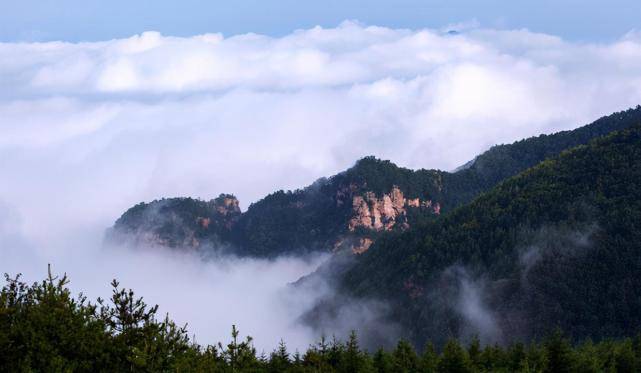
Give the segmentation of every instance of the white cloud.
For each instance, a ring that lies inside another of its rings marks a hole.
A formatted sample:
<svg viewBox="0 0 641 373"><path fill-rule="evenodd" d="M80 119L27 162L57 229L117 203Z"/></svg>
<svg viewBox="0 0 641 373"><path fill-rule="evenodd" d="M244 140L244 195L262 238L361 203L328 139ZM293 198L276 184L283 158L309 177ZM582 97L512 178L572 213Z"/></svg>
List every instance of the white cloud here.
<svg viewBox="0 0 641 373"><path fill-rule="evenodd" d="M346 22L336 28L300 30L279 38L250 34L225 38L217 33L178 39L151 32L129 38L91 43L0 43L0 200L10 207L10 216L0 211L0 237L5 258L21 251L44 260L63 257L60 247L71 246L79 233L98 236L128 207L142 200L181 195L211 198L222 192L237 194L245 207L272 190L300 187L350 166L357 158L372 154L405 166L453 169L495 143L509 142L535 134L576 127L603 115L641 103L641 37L634 30L611 44L579 44L525 30L499 31L470 26L458 36L431 30L398 30ZM0 271L26 271L2 261ZM21 217L19 226L8 225L11 216Z"/></svg>

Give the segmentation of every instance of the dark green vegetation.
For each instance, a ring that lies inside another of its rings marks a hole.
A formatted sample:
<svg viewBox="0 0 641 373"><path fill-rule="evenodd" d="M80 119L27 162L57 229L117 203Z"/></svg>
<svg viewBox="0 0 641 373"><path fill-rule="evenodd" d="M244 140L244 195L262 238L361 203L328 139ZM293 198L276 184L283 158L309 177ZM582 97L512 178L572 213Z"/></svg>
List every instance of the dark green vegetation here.
<svg viewBox="0 0 641 373"><path fill-rule="evenodd" d="M130 238L171 247L197 247L202 243L219 245L230 241L231 229L240 216L240 210L236 198L232 195L222 194L217 198L207 202L189 198L174 198L158 200L150 204L141 203L131 208L116 221L115 228L109 232L110 239L121 240Z"/></svg>
<svg viewBox="0 0 641 373"><path fill-rule="evenodd" d="M341 303L357 298L379 301L389 306L388 320L400 324L412 346L422 346L430 340L440 349L454 336L467 343L475 337L512 346L497 355L505 354L519 342L542 343L531 348L545 351L548 336L560 328L575 344L588 340L604 341L595 346L588 343L573 351L565 344L546 357L574 354L573 362L561 365L572 368L577 363L585 370L610 368L599 349L610 346L607 340L630 337L641 330L641 124L641 107L607 116L587 126L574 130L536 137L490 149L465 168L453 173L434 170L411 171L371 157L359 160L353 168L327 179L322 179L305 189L271 194L234 218L225 234L216 233L239 254L270 257L283 253L335 249L338 243L365 237L377 240L363 255L351 256L344 249L315 274L337 284L340 293L322 301L304 319L313 325L315 319L324 320L326 315L340 315ZM417 207L407 205L390 230L351 225L359 212L356 201L389 196L396 187L407 200L417 198L430 204ZM118 222L137 229L145 226L126 217L135 213L130 210ZM392 364L385 354L372 356L371 363ZM576 357L588 349L595 360L591 363ZM454 350L473 361L480 352ZM183 220L197 221L203 211L188 213ZM527 366L536 370L547 365L533 360ZM134 208L149 212L155 203ZM379 344L368 337L363 345ZM433 207L442 206L440 215Z"/></svg>
<svg viewBox="0 0 641 373"><path fill-rule="evenodd" d="M384 299L392 304L392 319L402 322L415 344L421 346L427 337L440 345L450 336L462 336L478 333L490 339L504 341L537 340L558 327L576 340L629 336L641 328L641 170L641 125L637 125L561 153L505 181L468 204L455 209L436 220L414 227L407 231L382 237L342 275L342 288L349 294Z"/></svg>
<svg viewBox="0 0 641 373"><path fill-rule="evenodd" d="M7 372L268 372L511 372L633 372L641 370L641 337L596 343L587 342L573 346L557 332L540 342L527 345L517 343L506 347L492 345L482 347L476 339L464 346L452 339L438 352L429 344L419 353L407 342L401 341L390 351L379 350L371 353L362 350L354 332L346 342L323 339L303 352L290 352L283 341L271 354L257 354L250 337L241 341L234 326L231 341L213 346L199 346L189 338L186 329L178 326L167 317L157 319L157 307L149 307L130 290L121 289L115 280L111 300L91 303L83 297L74 297L67 287L66 276L59 279L49 276L46 280L30 285L8 277L0 292L0 371Z"/></svg>
<svg viewBox="0 0 641 373"><path fill-rule="evenodd" d="M361 237L378 238L382 231L363 228L349 229L349 222L356 214L353 202L354 197L363 196L370 192L379 197L390 193L395 185L407 199L417 198L439 205L444 213L469 202L481 193L489 190L500 182L572 147L585 144L590 140L641 122L641 106L602 118L591 124L574 130L530 138L508 145L495 146L479 156L466 168L453 173L436 170L411 170L399 167L390 162L367 157L357 162L355 166L333 177L319 180L306 188L293 191L278 191L253 204L242 214L221 215L216 200L208 202L181 198L163 200L135 206L123 214L113 227L116 233L133 234L153 242L173 247L189 247L225 244L236 254L263 257L272 257L282 254L301 254L307 251L326 251L347 248ZM434 208L414 207L408 206L390 230L398 231L436 218ZM211 219L208 227L203 226L203 218Z"/></svg>
<svg viewBox="0 0 641 373"><path fill-rule="evenodd" d="M549 135L542 135L518 141L512 144L495 146L475 159L470 166L455 173L447 173L444 178L444 192L446 196L443 201L444 209L448 210L469 202L482 192L489 190L500 182L529 168L548 158L553 157L565 150L581 145L586 144L593 139L604 136L614 131L625 129L633 125L641 124L641 105L635 108L613 114L601 118L591 124L568 131L564 131Z"/></svg>
<svg viewBox="0 0 641 373"><path fill-rule="evenodd" d="M406 198L428 198L436 193L438 189L439 172L426 170L414 171L398 167L391 162L378 160L372 157L367 157L358 161L355 166L328 179L320 179L307 188L294 191L278 191L251 205L241 218L235 230L236 243L242 253L255 256L271 256L287 253L298 253L302 251L325 250L335 248L338 241L376 233L365 229L353 232L348 230L348 221L354 215L353 198L372 191L377 197L389 192L396 185L404 194ZM424 209L416 208L415 212Z"/></svg>

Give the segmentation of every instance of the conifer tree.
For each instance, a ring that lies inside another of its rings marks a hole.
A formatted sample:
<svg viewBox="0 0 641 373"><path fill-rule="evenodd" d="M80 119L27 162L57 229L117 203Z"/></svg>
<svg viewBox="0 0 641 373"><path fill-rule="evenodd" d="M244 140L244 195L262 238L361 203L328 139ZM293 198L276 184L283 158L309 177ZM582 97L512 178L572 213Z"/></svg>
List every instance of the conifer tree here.
<svg viewBox="0 0 641 373"><path fill-rule="evenodd" d="M408 341L404 340L400 340L397 345L393 353L395 368L396 372L414 372L418 370L418 358L414 349L412 345Z"/></svg>
<svg viewBox="0 0 641 373"><path fill-rule="evenodd" d="M424 373L432 373L437 371L438 361L439 358L436 352L432 343L428 343L425 347L423 353L420 358L420 371Z"/></svg>
<svg viewBox="0 0 641 373"><path fill-rule="evenodd" d="M380 373L391 373L395 372L394 360L392 356L382 348L379 348L374 355L373 360L373 364L376 371Z"/></svg>
<svg viewBox="0 0 641 373"><path fill-rule="evenodd" d="M572 372L574 368L574 358L572 350L568 340L564 338L560 330L557 330L547 341L545 346L547 362L544 372L557 373Z"/></svg>
<svg viewBox="0 0 641 373"><path fill-rule="evenodd" d="M270 358L268 363L268 367L270 372L281 372L285 371L290 367L291 363L290 359L290 355L287 350L285 342L281 339L279 343L278 347L275 351L271 353Z"/></svg>
<svg viewBox="0 0 641 373"><path fill-rule="evenodd" d="M473 371L472 365L469 359L467 352L460 345L456 340L449 340L444 347L443 352L438 364L438 373L468 373Z"/></svg>

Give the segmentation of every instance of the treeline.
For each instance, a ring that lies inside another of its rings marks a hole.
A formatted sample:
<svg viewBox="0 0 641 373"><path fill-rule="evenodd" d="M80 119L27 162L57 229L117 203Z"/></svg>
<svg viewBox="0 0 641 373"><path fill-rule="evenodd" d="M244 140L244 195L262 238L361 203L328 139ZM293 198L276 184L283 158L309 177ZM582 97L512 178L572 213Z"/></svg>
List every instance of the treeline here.
<svg viewBox="0 0 641 373"><path fill-rule="evenodd" d="M0 293L0 372L284 372L604 372L637 372L641 370L641 337L616 341L586 342L574 346L558 332L543 341L526 345L518 343L505 347L495 345L481 346L477 339L464 346L454 340L448 341L439 352L430 343L418 353L410 343L401 340L393 350L381 350L369 353L361 349L355 332L345 341L323 339L303 352L289 351L284 341L271 353L257 353L251 338L239 339L237 329L233 326L231 341L202 347L189 338L186 328L177 325L166 316L159 319L156 306L150 307L130 290L123 289L114 280L111 299L91 303L82 295L74 297L67 286L67 277L56 278L50 274L47 279L30 285L8 275Z"/></svg>

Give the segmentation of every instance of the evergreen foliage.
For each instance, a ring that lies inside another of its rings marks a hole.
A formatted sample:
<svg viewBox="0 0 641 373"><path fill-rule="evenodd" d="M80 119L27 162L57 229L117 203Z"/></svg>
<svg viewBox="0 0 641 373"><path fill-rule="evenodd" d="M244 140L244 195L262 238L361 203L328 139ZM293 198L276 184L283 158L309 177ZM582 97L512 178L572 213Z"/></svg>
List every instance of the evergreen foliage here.
<svg viewBox="0 0 641 373"><path fill-rule="evenodd" d="M150 307L130 290L122 289L115 280L110 302L100 300L92 304L82 295L74 297L69 290L67 276L59 278L49 274L46 280L28 285L18 277L5 276L5 284L0 291L0 371L7 372L235 372L409 372L602 372L637 372L641 367L640 335L634 339L608 340L595 344L589 341L573 346L558 332L540 342L527 345L517 344L504 347L473 343L466 348L452 339L437 353L429 343L420 356L411 344L401 340L392 352L381 349L372 354L361 349L355 331L344 343L334 338L329 343L324 337L301 357L298 352L291 354L283 340L268 357L257 356L250 337L240 341L237 326L232 326L231 342L214 346L200 346L191 341L185 328L177 326L169 317L157 318L157 306Z"/></svg>
<svg viewBox="0 0 641 373"><path fill-rule="evenodd" d="M414 330L413 342L421 346L426 335L441 345L449 335L458 335L467 328L478 327L467 321L456 304L446 302L450 299L458 299L465 284L476 281L484 286L477 291L501 334L492 337L527 341L540 338L559 327L574 339L620 337L636 332L641 324L641 229L641 126L634 126L562 153L502 183L469 204L454 210L438 219L400 234L389 235L380 239L344 274L342 282L345 291L355 295L380 297L391 302L394 310L393 319L402 321L409 330Z"/></svg>
<svg viewBox="0 0 641 373"><path fill-rule="evenodd" d="M438 170L411 170L374 157L364 157L351 168L329 178L322 178L306 188L289 191L277 191L254 203L243 214L221 215L217 212L215 200L207 202L188 198L173 198L136 205L127 211L115 224L115 232L141 234L156 237L156 242L172 247L182 246L191 247L195 241L228 247L240 256L273 257L283 254L303 254L308 251L329 251L344 237L359 238L364 232L348 232L348 221L353 216L351 196L371 192L380 197L396 186L404 193L405 198L418 198L438 203L443 213L467 203L504 180L566 150L617 130L624 129L641 122L641 106L601 118L591 124L569 131L529 138L511 144L494 146L457 171L449 172ZM437 219L432 209L409 208L406 219L410 227ZM212 225L206 227L197 223L202 216L208 218ZM367 232L368 237L377 239L378 233Z"/></svg>

